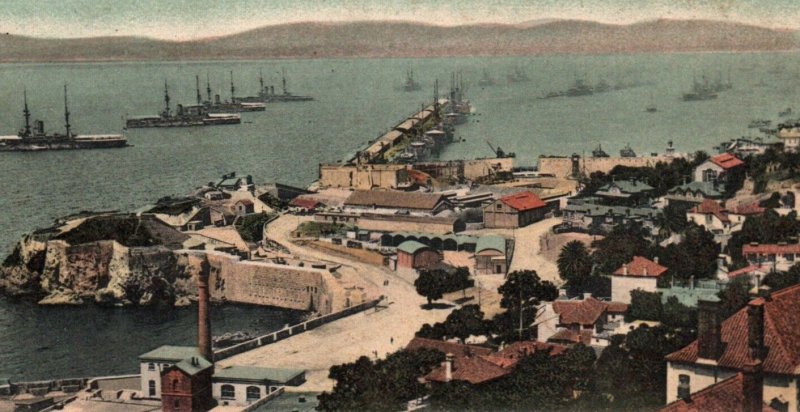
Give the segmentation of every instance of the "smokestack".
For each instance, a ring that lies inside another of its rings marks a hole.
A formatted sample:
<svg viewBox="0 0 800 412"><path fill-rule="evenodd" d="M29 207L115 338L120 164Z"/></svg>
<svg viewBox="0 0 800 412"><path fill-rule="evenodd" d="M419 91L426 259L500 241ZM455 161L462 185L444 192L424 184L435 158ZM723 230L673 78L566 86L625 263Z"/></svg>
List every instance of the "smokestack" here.
<svg viewBox="0 0 800 412"><path fill-rule="evenodd" d="M449 382L452 380L453 360L454 356L451 352L446 354L445 367L445 382Z"/></svg>
<svg viewBox="0 0 800 412"><path fill-rule="evenodd" d="M213 356L211 330L211 324L210 320L208 280L210 269L208 261L204 258L201 264L201 269L198 275L198 349L201 355L210 362L213 362Z"/></svg>
<svg viewBox="0 0 800 412"><path fill-rule="evenodd" d="M709 296L698 301L698 357L706 359L718 360L722 353L721 330L721 321L719 311L719 299L715 296Z"/></svg>

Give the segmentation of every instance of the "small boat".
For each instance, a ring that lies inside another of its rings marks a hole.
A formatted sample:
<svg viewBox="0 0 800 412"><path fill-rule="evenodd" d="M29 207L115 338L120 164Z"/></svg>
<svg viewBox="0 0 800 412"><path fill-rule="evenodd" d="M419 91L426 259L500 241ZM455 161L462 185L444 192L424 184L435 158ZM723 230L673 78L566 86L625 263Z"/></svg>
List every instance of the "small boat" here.
<svg viewBox="0 0 800 412"><path fill-rule="evenodd" d="M620 156L625 158L636 157L636 154L630 146L628 143L624 148L620 150Z"/></svg>
<svg viewBox="0 0 800 412"><path fill-rule="evenodd" d="M592 157L599 158L606 157L610 157L602 148L600 144L599 143L597 149L592 150Z"/></svg>
<svg viewBox="0 0 800 412"><path fill-rule="evenodd" d="M748 128L762 128L767 127L771 125L771 120L761 119L758 119L751 121L748 126Z"/></svg>

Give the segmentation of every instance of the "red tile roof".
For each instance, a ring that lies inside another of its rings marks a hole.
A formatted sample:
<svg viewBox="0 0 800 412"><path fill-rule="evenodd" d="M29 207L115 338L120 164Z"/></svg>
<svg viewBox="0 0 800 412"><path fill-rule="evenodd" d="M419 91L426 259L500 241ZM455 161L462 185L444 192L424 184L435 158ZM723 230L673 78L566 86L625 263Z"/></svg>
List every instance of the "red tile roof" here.
<svg viewBox="0 0 800 412"><path fill-rule="evenodd" d="M744 162L733 155L728 153L724 153L710 158L709 160L713 163L717 165L726 170L728 170L740 166L744 164Z"/></svg>
<svg viewBox="0 0 800 412"><path fill-rule="evenodd" d="M691 395L688 400L678 400L667 405L659 410L661 412L719 412L742 411L745 399L744 390L744 377L741 372L731 377L721 381ZM776 411L764 403L762 412L771 412Z"/></svg>
<svg viewBox="0 0 800 412"><path fill-rule="evenodd" d="M621 302L615 302L611 301L613 302L608 302L607 307L607 312L610 313L619 314L623 314L627 312L629 308L629 305L625 303Z"/></svg>
<svg viewBox="0 0 800 412"><path fill-rule="evenodd" d="M454 357L459 357L483 355L488 355L492 353L492 349L478 346L461 344L453 342L415 337L406 347L407 350L428 349L435 349L446 354L449 353L454 355Z"/></svg>
<svg viewBox="0 0 800 412"><path fill-rule="evenodd" d="M800 254L800 244L796 244L791 244L747 244L743 246L742 251L743 254L777 254Z"/></svg>
<svg viewBox="0 0 800 412"><path fill-rule="evenodd" d="M298 197L291 200L290 203L291 206L298 207L311 210L317 208L317 206L321 205L322 203L314 199L310 198L302 198Z"/></svg>
<svg viewBox="0 0 800 412"><path fill-rule="evenodd" d="M758 205L758 203L752 203L747 205L741 205L737 206L737 207L733 213L740 215L760 215L764 213L766 209Z"/></svg>
<svg viewBox="0 0 800 412"><path fill-rule="evenodd" d="M541 208L547 206L545 202L541 200L538 196L531 192L523 192L517 193L500 198L501 201L510 207L521 212Z"/></svg>
<svg viewBox="0 0 800 412"><path fill-rule="evenodd" d="M506 368L497 365L487 360L483 357L457 357L453 359L451 375L452 381L464 381L473 384L479 384L491 381L507 375L511 373L512 368ZM425 380L436 382L446 382L446 370L445 366L440 366L432 371L424 377Z"/></svg>
<svg viewBox="0 0 800 412"><path fill-rule="evenodd" d="M555 300L552 305L553 309L559 316L559 324L566 325L580 324L581 325L594 325L598 320L607 310L607 303L598 300L592 297L582 300Z"/></svg>
<svg viewBox="0 0 800 412"><path fill-rule="evenodd" d="M508 367L516 365L521 359L527 356L531 356L535 353L545 351L551 356L558 356L567 350L566 346L537 341L518 341L507 346L502 350L484 358L504 367Z"/></svg>
<svg viewBox="0 0 800 412"><path fill-rule="evenodd" d="M690 213L705 214L711 214L717 217L720 221L725 222L729 222L729 219L727 215L727 212L720 204L713 200L709 199L706 199L701 203L689 210Z"/></svg>
<svg viewBox="0 0 800 412"><path fill-rule="evenodd" d="M590 345L592 336L593 335L592 330L582 330L579 332L567 329L562 329L557 332L548 339L549 341L558 342L572 343L576 344L581 343L585 345Z"/></svg>
<svg viewBox="0 0 800 412"><path fill-rule="evenodd" d="M728 273L728 278L732 279L744 275L749 274L756 271L765 273L769 273L771 270L769 267L760 265L751 265L746 267L745 267Z"/></svg>
<svg viewBox="0 0 800 412"><path fill-rule="evenodd" d="M411 169L406 170L408 175L415 183L420 184L426 184L432 177L428 174L417 170Z"/></svg>
<svg viewBox="0 0 800 412"><path fill-rule="evenodd" d="M773 293L771 299L758 298L750 304L764 304L764 335L765 345L768 349L763 365L765 372L800 376L800 284ZM748 320L747 307L741 309L729 318L722 322L721 335L724 351L717 363L720 368L741 369L750 356L748 345ZM696 340L686 347L667 356L666 361L682 363L695 363L698 359L698 341Z"/></svg>
<svg viewBox="0 0 800 412"><path fill-rule="evenodd" d="M617 269L613 274L617 276L648 277L659 277L667 271L667 268L646 258L639 256L635 256L630 263L627 264L627 275L625 272L625 265Z"/></svg>
<svg viewBox="0 0 800 412"><path fill-rule="evenodd" d="M255 204L249 199L241 199L236 202L237 204L239 203L249 206L251 206Z"/></svg>

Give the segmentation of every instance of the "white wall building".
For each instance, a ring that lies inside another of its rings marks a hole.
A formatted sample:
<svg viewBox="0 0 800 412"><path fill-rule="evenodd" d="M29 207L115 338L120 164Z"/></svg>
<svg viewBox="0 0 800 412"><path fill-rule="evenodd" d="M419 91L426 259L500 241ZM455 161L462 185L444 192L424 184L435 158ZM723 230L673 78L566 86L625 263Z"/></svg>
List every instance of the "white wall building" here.
<svg viewBox="0 0 800 412"><path fill-rule="evenodd" d="M631 300L630 292L637 289L640 289L647 292L656 292L657 284L658 279L667 271L667 268L658 264L658 259L652 261L646 258L639 256L635 256L631 262L624 264L612 274L612 301L630 304Z"/></svg>
<svg viewBox="0 0 800 412"><path fill-rule="evenodd" d="M176 346L165 345L139 356L140 366L141 396L145 398L160 399L161 395L161 373L166 368L189 358L201 356L197 348L198 347Z"/></svg>

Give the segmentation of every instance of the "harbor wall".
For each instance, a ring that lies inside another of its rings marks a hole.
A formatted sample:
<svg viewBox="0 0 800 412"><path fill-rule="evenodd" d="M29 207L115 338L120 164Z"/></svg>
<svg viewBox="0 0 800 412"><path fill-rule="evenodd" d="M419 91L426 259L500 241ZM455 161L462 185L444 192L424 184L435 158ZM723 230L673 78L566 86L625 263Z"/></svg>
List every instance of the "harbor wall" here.
<svg viewBox="0 0 800 412"><path fill-rule="evenodd" d="M298 310L313 310L321 314L328 314L344 309L347 302L346 293L329 271L310 267L292 266L267 262L241 261L239 257L219 252L184 250L176 252L192 274L202 270L209 270L210 293L213 300L269 306Z"/></svg>
<svg viewBox="0 0 800 412"><path fill-rule="evenodd" d="M364 302L336 312L314 318L255 338L227 348L219 349L214 351L214 360L218 361L261 347L319 327L326 324L377 306L383 298Z"/></svg>
<svg viewBox="0 0 800 412"><path fill-rule="evenodd" d="M675 158L671 156L660 155L658 156L626 157L605 157L601 158L585 157L578 158L580 172L588 176L595 172L609 173L615 166L638 167L653 167L657 162L671 163ZM562 178L572 177L573 163L571 157L547 157L541 156L538 161L538 169L539 173L548 174L553 174L555 177Z"/></svg>

